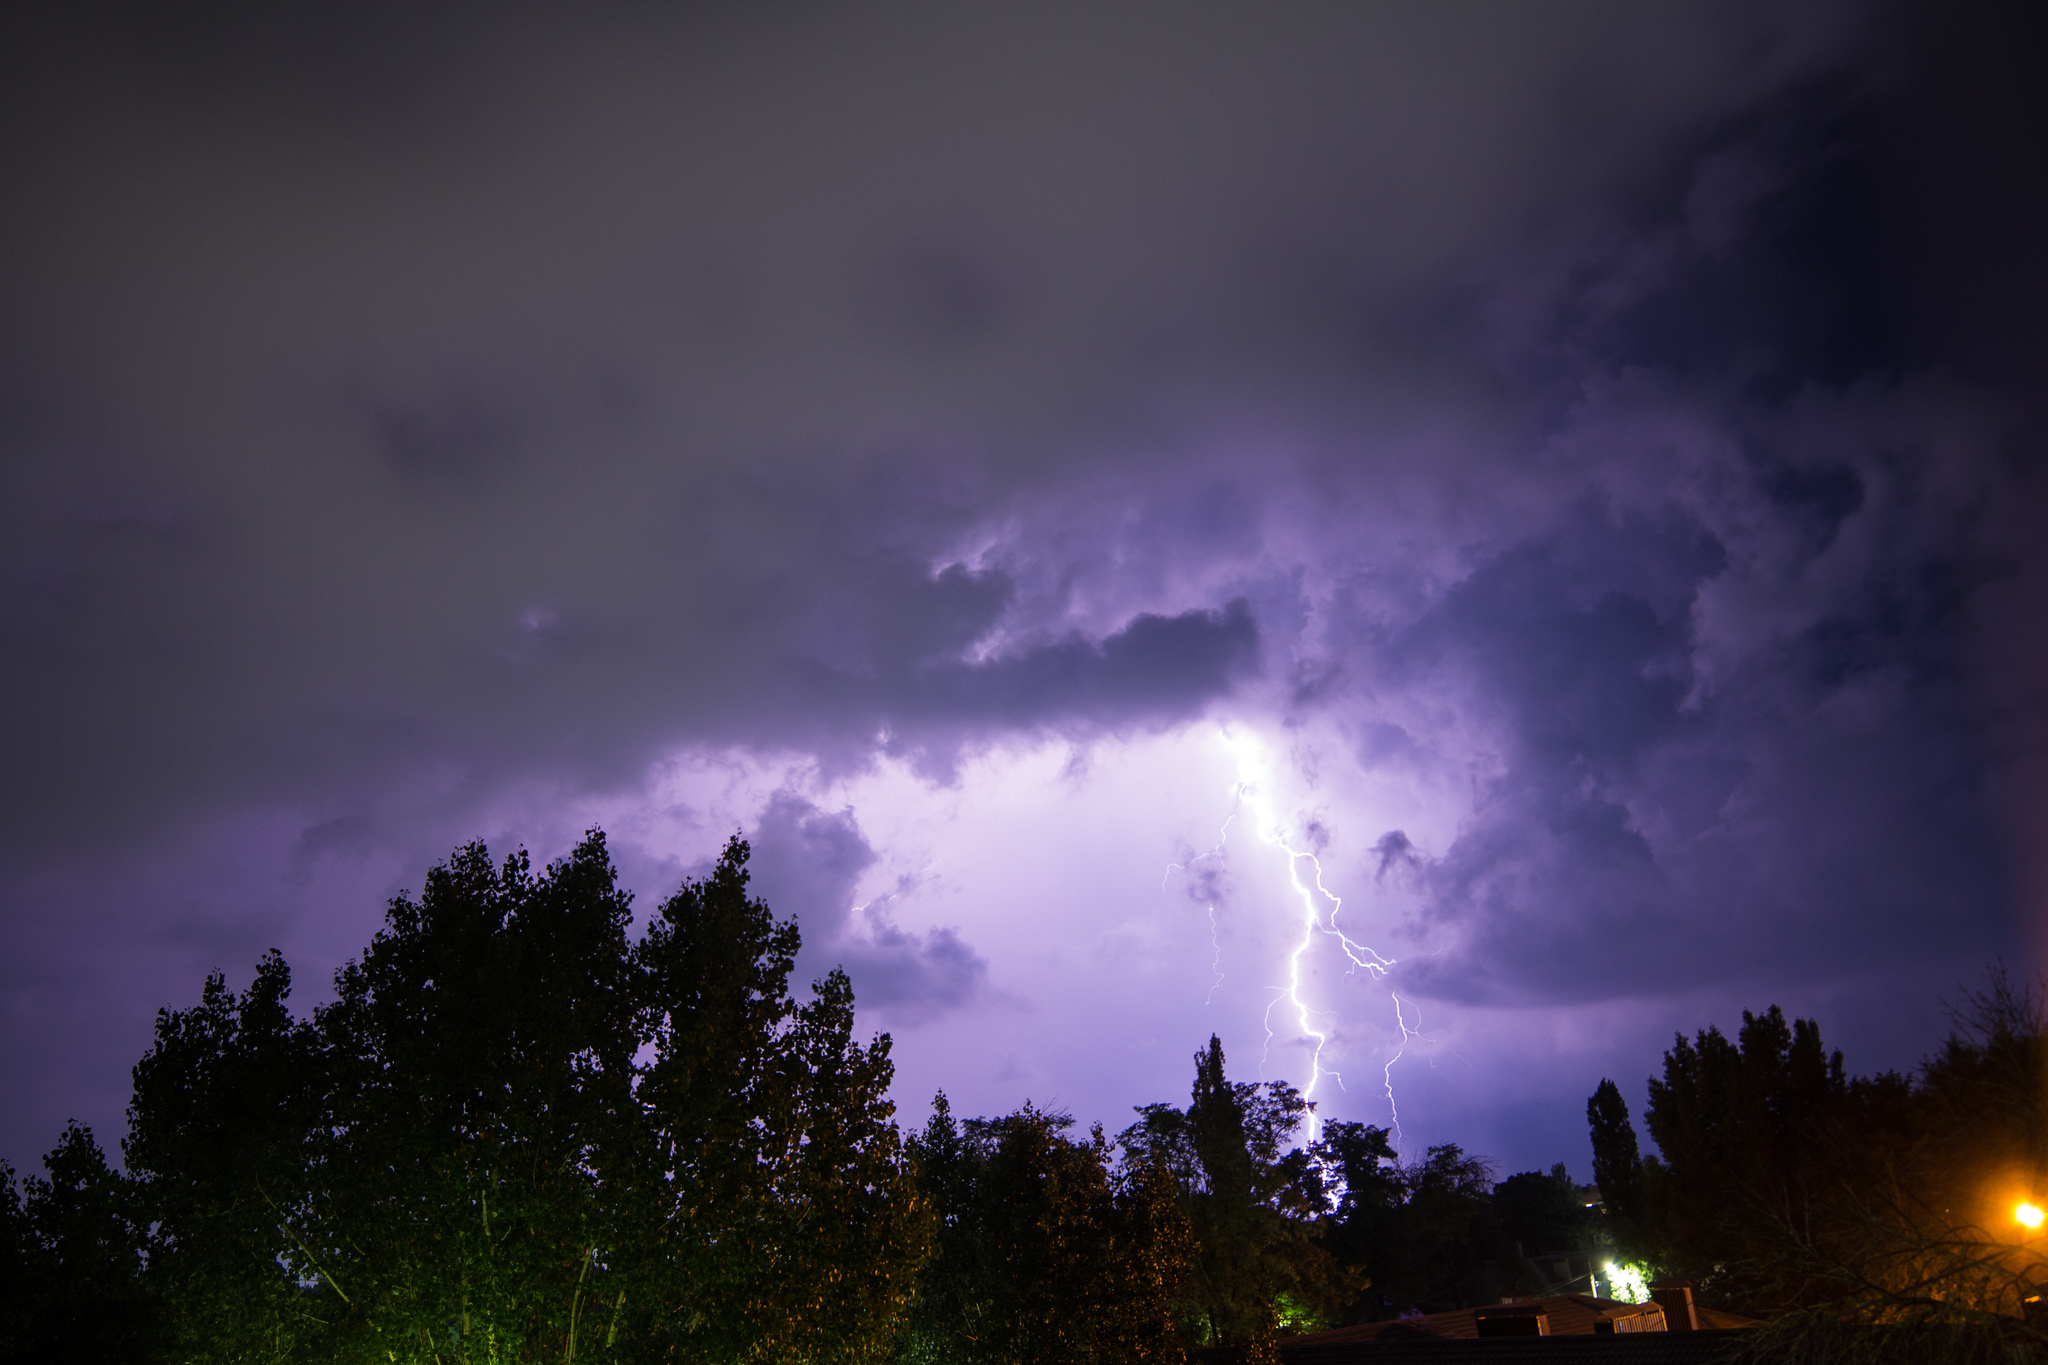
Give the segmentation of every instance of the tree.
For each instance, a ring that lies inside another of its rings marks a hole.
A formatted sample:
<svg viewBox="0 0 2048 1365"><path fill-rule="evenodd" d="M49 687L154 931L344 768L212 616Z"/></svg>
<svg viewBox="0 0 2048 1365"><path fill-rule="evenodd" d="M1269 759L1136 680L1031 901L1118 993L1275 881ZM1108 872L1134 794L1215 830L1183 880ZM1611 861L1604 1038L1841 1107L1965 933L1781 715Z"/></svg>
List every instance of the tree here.
<svg viewBox="0 0 2048 1365"><path fill-rule="evenodd" d="M1188 1233L1167 1172L1158 1164L1113 1172L1110 1145L1098 1125L1084 1143L1064 1136L1072 1119L1026 1106L1010 1116L956 1123L942 1092L924 1131L911 1144L921 1182L939 1212L938 1252L921 1277L921 1292L898 1357L906 1365L945 1362L972 1365L1137 1364L1180 1359L1175 1311L1188 1256Z"/></svg>
<svg viewBox="0 0 2048 1365"><path fill-rule="evenodd" d="M1492 1203L1504 1237L1533 1253L1585 1250L1591 1243L1593 1228L1579 1191L1562 1162L1545 1172L1521 1172L1493 1185Z"/></svg>
<svg viewBox="0 0 2048 1365"><path fill-rule="evenodd" d="M324 1059L316 1031L289 1013L290 976L282 957L273 952L260 962L249 990L237 998L218 972L207 979L197 1008L158 1014L155 1045L136 1067L124 1156L143 1221L155 1229L148 1245L150 1279L168 1311L172 1339L180 1351L224 1360L289 1358L300 1351L316 1354L333 1343L337 1303L328 1287L305 1287L278 1266L307 1259L292 1237L293 1217L303 1218L313 1132L321 1114Z"/></svg>
<svg viewBox="0 0 2048 1365"><path fill-rule="evenodd" d="M126 1183L110 1168L89 1129L72 1122L43 1162L45 1177L27 1177L17 1189L15 1172L0 1164L0 1290L0 1360L53 1363L152 1360L164 1342L160 1303L143 1279L144 1234Z"/></svg>
<svg viewBox="0 0 2048 1365"><path fill-rule="evenodd" d="M1593 1157L1594 1183L1600 1192L1609 1227L1619 1248L1632 1259L1656 1259L1653 1232L1654 1221L1646 1204L1648 1187L1655 1177L1646 1171L1627 1104L1612 1079L1603 1078L1587 1105Z"/></svg>
<svg viewBox="0 0 2048 1365"><path fill-rule="evenodd" d="M27 1344L34 1325L33 1300L39 1296L40 1286L35 1283L35 1235L23 1205L17 1174L9 1163L0 1160L0 1361L10 1361L27 1356Z"/></svg>
<svg viewBox="0 0 2048 1365"><path fill-rule="evenodd" d="M357 1340L420 1355L517 1359L565 1353L590 1304L619 1301L609 1256L619 1239L612 1191L631 1125L636 1002L625 934L631 905L616 883L601 836L595 835L538 877L522 852L495 867L482 844L471 844L428 875L419 900L397 897L367 952L337 974L337 1000L316 1015L330 1080L313 1145L314 1183L294 1221L300 1274L331 1289Z"/></svg>
<svg viewBox="0 0 2048 1365"><path fill-rule="evenodd" d="M1197 1343L1237 1347L1247 1360L1271 1359L1273 1339L1284 1314L1298 1322L1317 1323L1342 1309L1363 1288L1363 1276L1345 1269L1317 1242L1318 1222L1330 1209L1322 1166L1311 1149L1287 1145L1306 1120L1310 1105L1282 1081L1258 1085L1228 1081L1220 1040L1212 1036L1207 1048L1195 1056L1196 1074L1187 1111L1156 1103L1139 1108L1142 1118L1118 1139L1134 1162L1160 1165L1177 1176L1193 1236L1194 1256L1183 1297L1183 1311Z"/></svg>
<svg viewBox="0 0 2048 1365"><path fill-rule="evenodd" d="M1912 1075L1847 1076L1811 1021L1786 1022L1780 1009L1746 1015L1736 1044L1709 1028L1665 1053L1664 1076L1652 1082L1651 1131L1665 1156L1661 1169L1646 1161L1645 1217L1668 1250L1669 1267L1692 1276L1703 1292L1750 1311L1827 1324L1866 1322L1909 1333L1919 1328L2018 1333L2022 1298L2048 1274L2048 1259L2011 1219L2015 1200L2048 1187L2048 1139L2041 1077L2048 1062L2048 1010L1995 969L1988 991L1967 993L1947 1043Z"/></svg>
<svg viewBox="0 0 2048 1365"><path fill-rule="evenodd" d="M1662 1154L1662 1171L1639 1181L1633 1216L1638 1243L1645 1242L1646 1225L1655 1225L1658 1258L1667 1272L1686 1276L1710 1298L1757 1307L1754 1268L1774 1255L1775 1226L1805 1223L1812 1215L1815 1184L1824 1172L1821 1137L1849 1092L1840 1054L1826 1054L1815 1022L1787 1019L1774 1005L1760 1015L1745 1011L1736 1043L1710 1025L1690 1041L1680 1034L1665 1056L1664 1076L1650 1081L1646 1123Z"/></svg>
<svg viewBox="0 0 2048 1365"><path fill-rule="evenodd" d="M676 1356L735 1359L876 1361L887 1357L905 1317L915 1272L929 1252L930 1213L903 1159L886 1092L893 1073L886 1034L865 1048L852 1041L853 997L847 977L835 969L803 1004L788 995L787 980L800 941L795 927L746 894L746 845L735 838L710 878L687 884L664 904L636 954L645 986L644 1025L655 1054L639 1086L644 1140L630 1197L647 1288L641 1299L641 1336Z"/></svg>
<svg viewBox="0 0 2048 1365"><path fill-rule="evenodd" d="M420 898L396 897L368 951L337 973L337 999L304 1024L285 1009L290 975L274 954L239 998L214 976L197 1008L160 1015L155 1046L138 1066L127 1149L140 1201L154 1224L148 1276L174 1302L183 1358L415 1361L638 1360L880 1361L899 1328L929 1229L890 1121L888 1039L854 1043L851 986L835 971L799 1002L787 990L798 934L747 893L747 845L732 839L711 875L668 898L638 943L601 834L592 832L570 856L536 875L523 852L496 866L479 843L429 873Z"/></svg>
<svg viewBox="0 0 2048 1365"><path fill-rule="evenodd" d="M2048 1188L2048 1000L2014 987L2002 967L1993 967L1986 990L1964 992L1948 1039L1910 1078L1894 1074L1852 1079L1820 1132L1813 1190L1804 1219L1792 1223L1769 1203L1753 1211L1772 1240L1765 1255L1743 1269L1759 1300L1811 1310L1802 1317L1880 1324L1903 1341L1923 1331L2002 1339L2001 1352L2048 1346L2048 1329L2019 1322L2023 1299L2048 1279L2048 1247L2014 1221L2015 1203Z"/></svg>
<svg viewBox="0 0 2048 1365"><path fill-rule="evenodd" d="M1385 1129L1357 1123L1332 1122L1326 1129L1317 1153L1341 1187L1336 1213L1321 1238L1341 1263L1361 1269L1367 1282L1365 1292L1352 1300L1344 1315L1348 1321L1381 1320L1421 1307L1448 1308L1494 1300L1513 1287L1511 1276L1499 1266L1508 1251L1492 1213L1490 1167L1455 1144L1432 1146L1420 1161L1402 1165Z"/></svg>

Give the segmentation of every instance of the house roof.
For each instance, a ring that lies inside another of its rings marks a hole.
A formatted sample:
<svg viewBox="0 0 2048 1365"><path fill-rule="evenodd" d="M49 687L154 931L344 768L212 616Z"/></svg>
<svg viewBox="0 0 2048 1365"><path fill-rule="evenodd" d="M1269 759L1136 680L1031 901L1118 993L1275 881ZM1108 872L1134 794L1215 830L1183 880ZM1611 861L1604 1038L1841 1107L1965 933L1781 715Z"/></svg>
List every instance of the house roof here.
<svg viewBox="0 0 2048 1365"><path fill-rule="evenodd" d="M1654 1304L1634 1304L1582 1294L1564 1294L1522 1301L1512 1306L1542 1311L1548 1320L1549 1335L1592 1335L1600 1324L1635 1326L1637 1330L1663 1330L1663 1310ZM1298 1343L1336 1344L1375 1340L1392 1333L1390 1338L1430 1336L1453 1339L1477 1339L1479 1334L1477 1321L1481 1308L1464 1309L1393 1321L1360 1324L1297 1338Z"/></svg>
<svg viewBox="0 0 2048 1365"><path fill-rule="evenodd" d="M1741 1359L1744 1331L1702 1330L1685 1333L1638 1333L1476 1338L1405 1337L1312 1344L1305 1337L1279 1343L1282 1365L1733 1365Z"/></svg>
<svg viewBox="0 0 2048 1365"><path fill-rule="evenodd" d="M1740 1329L1759 1325L1753 1320L1695 1306L1702 1330L1668 1333L1662 1307L1654 1302L1635 1304L1583 1294L1566 1294L1385 1322L1362 1324L1281 1340L1277 1344L1283 1365L1401 1365L1416 1361L1453 1365L1517 1365L1521 1362L1567 1365L1705 1365L1733 1359ZM1478 1317L1517 1310L1545 1314L1547 1336L1479 1336ZM1194 1352L1190 1358L1204 1361L1209 1353Z"/></svg>
<svg viewBox="0 0 2048 1365"><path fill-rule="evenodd" d="M1546 1317L1549 1336L1578 1336L1609 1332L1622 1335L1665 1332L1663 1308L1653 1301L1639 1304L1582 1294L1564 1294L1519 1301L1512 1305L1489 1305L1387 1322L1360 1324L1291 1339L1294 1346L1327 1345L1406 1338L1478 1339L1477 1317L1506 1308L1541 1311ZM1754 1320L1694 1305L1703 1328L1728 1330L1760 1325Z"/></svg>

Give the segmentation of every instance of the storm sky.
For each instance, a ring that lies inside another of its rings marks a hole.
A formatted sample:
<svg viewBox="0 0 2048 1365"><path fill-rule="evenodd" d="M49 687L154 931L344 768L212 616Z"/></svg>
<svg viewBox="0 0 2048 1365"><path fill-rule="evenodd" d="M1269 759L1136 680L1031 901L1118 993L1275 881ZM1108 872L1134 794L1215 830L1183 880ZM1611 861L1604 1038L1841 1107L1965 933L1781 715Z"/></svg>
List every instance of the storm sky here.
<svg viewBox="0 0 2048 1365"><path fill-rule="evenodd" d="M601 826L644 913L744 831L761 894L802 925L806 980L845 964L866 1026L894 1035L901 1116L916 1122L939 1086L968 1114L1039 1102L1119 1129L1136 1103L1185 1100L1195 1049L1219 1033L1236 1077L1313 1085L1319 1116L1399 1124L1403 1152L1456 1140L1509 1172L1561 1160L1589 1179L1584 1100L1609 1075L1636 1106L1669 1036L1781 1002L1865 1071L1913 1065L1990 962L2048 963L2048 424L2048 51L2023 7L1706 4L1171 4L76 7L1 42L0 387L0 1157L28 1167L74 1116L112 1143L154 1014L279 947L310 1010L398 892L470 838L552 859Z"/></svg>

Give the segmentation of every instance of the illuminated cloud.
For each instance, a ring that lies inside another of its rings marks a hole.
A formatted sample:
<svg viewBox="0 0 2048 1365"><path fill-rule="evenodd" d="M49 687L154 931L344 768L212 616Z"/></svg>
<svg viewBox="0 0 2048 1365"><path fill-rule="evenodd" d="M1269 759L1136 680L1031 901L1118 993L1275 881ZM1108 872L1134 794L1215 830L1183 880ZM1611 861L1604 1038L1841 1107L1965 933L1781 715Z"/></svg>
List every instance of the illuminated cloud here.
<svg viewBox="0 0 2048 1365"><path fill-rule="evenodd" d="M1305 1083L1321 1036L1324 1115L1386 1121L1384 1078L1400 1087L1407 1141L1460 1140L1513 1166L1582 1160L1582 1099L1601 1074L1639 1078L1668 1034L1774 1000L1824 1021L1858 1067L1911 1064L1940 1026L1938 999L1998 950L2023 956L2048 869L2021 835L2048 812L2042 696L2042 190L2024 43L1864 7L1584 4L1555 11L1160 5L478 17L439 7L253 21L239 11L43 19L8 44L10 214L0 259L0 677L6 689L0 871L3 1154L20 1164L74 1114L113 1127L154 1010L283 947L309 1000L373 929L383 900L472 836L553 856L602 823L643 910L743 829L763 894L805 926L804 973L847 966L868 1023L895 1029L906 1113L942 1084L967 1111L1037 1099L1115 1124L1129 1104L1184 1094L1193 1047L1215 1030L1239 1064ZM1397 964L1383 979L1305 923L1282 846L1313 852L1356 940ZM1228 736L1258 747L1262 825L1232 824L1246 763Z"/></svg>

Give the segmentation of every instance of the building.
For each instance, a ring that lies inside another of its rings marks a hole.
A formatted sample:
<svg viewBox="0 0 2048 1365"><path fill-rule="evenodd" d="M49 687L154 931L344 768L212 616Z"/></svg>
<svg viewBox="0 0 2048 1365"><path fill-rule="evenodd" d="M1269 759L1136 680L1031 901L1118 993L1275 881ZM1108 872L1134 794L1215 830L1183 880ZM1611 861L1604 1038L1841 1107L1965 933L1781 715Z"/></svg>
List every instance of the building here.
<svg viewBox="0 0 2048 1365"><path fill-rule="evenodd" d="M1561 1294L1330 1330L1281 1340L1278 1344L1282 1365L1408 1365L1419 1360L1447 1365L1515 1365L1716 1365L1736 1359L1743 1329L1759 1325L1755 1321L1693 1304L1689 1286L1659 1286L1664 1302L1631 1303L1583 1294ZM1203 1361L1209 1353L1195 1352L1190 1360Z"/></svg>

